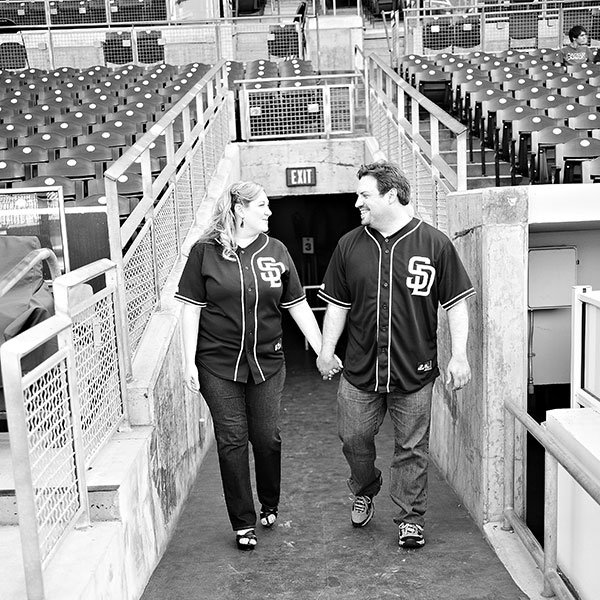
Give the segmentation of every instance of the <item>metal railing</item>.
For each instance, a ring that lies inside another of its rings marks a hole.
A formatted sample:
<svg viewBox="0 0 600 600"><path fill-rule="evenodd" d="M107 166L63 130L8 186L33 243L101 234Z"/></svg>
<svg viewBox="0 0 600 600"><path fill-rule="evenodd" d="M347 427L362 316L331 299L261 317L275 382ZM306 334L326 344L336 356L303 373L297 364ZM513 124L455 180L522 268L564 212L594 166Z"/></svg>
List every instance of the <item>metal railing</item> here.
<svg viewBox="0 0 600 600"><path fill-rule="evenodd" d="M111 258L118 266L119 284L126 302L121 306L123 320L128 324L124 342L126 348L127 372L131 373L131 361L152 314L160 304L162 286L179 255L182 243L192 224L195 213L206 194L207 186L230 139L230 124L233 120L230 109L225 63L221 62L209 71L155 124L104 173L104 187L107 198L109 239ZM130 167L140 160L143 195L140 202L122 224L119 219L119 190ZM165 139L167 155L166 164L159 173L152 173L153 147L158 139Z"/></svg>
<svg viewBox="0 0 600 600"><path fill-rule="evenodd" d="M380 150L392 161L400 165L411 183L413 202L418 213L423 219L444 231L447 227L446 196L451 191L467 190L467 128L407 83L378 57L372 54L363 58L369 130L378 143ZM421 120L421 113L427 114L429 119Z"/></svg>
<svg viewBox="0 0 600 600"><path fill-rule="evenodd" d="M404 10L405 44L399 55L412 53L430 55L446 51L462 53L478 50L490 52L499 52L510 48L523 49L543 47L558 48L564 44L568 30L575 25L581 25L589 31L593 40L600 40L600 15L598 3L584 0L525 2L467 2L441 7L409 7Z"/></svg>
<svg viewBox="0 0 600 600"><path fill-rule="evenodd" d="M237 81L241 86L239 100L242 139L249 140L327 136L355 133L355 101L356 85L354 81L362 76L356 73L347 74L275 78L265 78Z"/></svg>
<svg viewBox="0 0 600 600"><path fill-rule="evenodd" d="M157 21L131 24L98 22L94 24L73 23L59 26L32 25L22 30L20 26L3 26L0 36L0 69L16 69L33 68L49 70L65 65L80 69L95 65L117 66L130 63L145 65L160 63L181 65L197 62L216 64L220 59L246 61L271 57L275 59L293 56L304 57L307 29L305 20L296 21L293 15L282 15L191 21ZM318 29L318 19L313 26Z"/></svg>
<svg viewBox="0 0 600 600"><path fill-rule="evenodd" d="M600 506L600 481L597 475L585 466L549 432L544 424L539 424L520 407L513 402L505 399L504 444L504 528L514 530L543 573L543 596L547 597L556 595L563 600L575 600L575 597L560 574L557 562L558 500L558 465L562 466L565 470L589 495ZM516 421L543 446L545 453L544 528L543 549L514 507L515 497L515 462L517 458L515 450ZM589 287L574 287L572 305L572 336L576 343L572 348L573 355L571 388L577 405L586 405L589 398L595 398L596 411L599 398L594 395L599 391L597 387L585 389L584 382L598 377L598 361L580 362L587 348L587 353L597 357L600 349L598 331L600 311L600 297L597 292L591 292ZM583 317L589 307L588 318Z"/></svg>

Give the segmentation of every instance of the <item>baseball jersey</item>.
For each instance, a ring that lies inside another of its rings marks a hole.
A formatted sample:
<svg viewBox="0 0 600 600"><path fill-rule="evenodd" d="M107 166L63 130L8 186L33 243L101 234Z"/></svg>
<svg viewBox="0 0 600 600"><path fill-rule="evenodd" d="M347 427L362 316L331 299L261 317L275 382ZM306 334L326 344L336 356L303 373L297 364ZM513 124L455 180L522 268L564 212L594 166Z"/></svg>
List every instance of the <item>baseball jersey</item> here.
<svg viewBox="0 0 600 600"><path fill-rule="evenodd" d="M306 299L294 264L287 249L279 240L262 234L246 248L238 248L234 261L223 258L221 245L215 242L198 243L193 246L183 271L175 297L181 301L201 307L196 360L197 365L224 379L239 382L247 382L250 374L254 382L262 382L277 372L283 364L281 309L288 309Z"/></svg>
<svg viewBox="0 0 600 600"><path fill-rule="evenodd" d="M359 227L344 235L340 240L332 256L319 295L323 300L348 311L347 322L348 341L344 365L344 375L354 386L366 391L413 393L435 379L439 373L437 361L437 317L438 303L447 310L475 293L467 273L451 241L442 232L414 217L407 225L391 236L385 237L370 227Z"/></svg>

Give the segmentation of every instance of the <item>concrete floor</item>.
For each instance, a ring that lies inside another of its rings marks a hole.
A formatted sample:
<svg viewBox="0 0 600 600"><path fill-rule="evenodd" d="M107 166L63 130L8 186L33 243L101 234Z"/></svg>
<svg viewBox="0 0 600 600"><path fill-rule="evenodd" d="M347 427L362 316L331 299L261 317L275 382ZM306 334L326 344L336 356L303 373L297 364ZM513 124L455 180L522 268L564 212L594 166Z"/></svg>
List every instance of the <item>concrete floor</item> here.
<svg viewBox="0 0 600 600"><path fill-rule="evenodd" d="M215 448L210 449L166 553L147 586L142 600L288 600L377 600L391 598L411 600L526 600L527 596L519 589L454 494L435 468L430 469L430 506L427 515L426 546L418 550L404 550L397 546L397 529L393 522L394 506L389 497L387 482L375 500L375 518L365 529L354 529L350 522L351 497L346 486L347 469L336 433L335 398L337 381L322 382L308 354L288 361L288 375L283 405L282 436L284 441L282 498L277 526L271 530L257 529L259 544L253 552L237 551L225 510ZM378 436L379 467L387 474L393 447L391 423L387 418Z"/></svg>

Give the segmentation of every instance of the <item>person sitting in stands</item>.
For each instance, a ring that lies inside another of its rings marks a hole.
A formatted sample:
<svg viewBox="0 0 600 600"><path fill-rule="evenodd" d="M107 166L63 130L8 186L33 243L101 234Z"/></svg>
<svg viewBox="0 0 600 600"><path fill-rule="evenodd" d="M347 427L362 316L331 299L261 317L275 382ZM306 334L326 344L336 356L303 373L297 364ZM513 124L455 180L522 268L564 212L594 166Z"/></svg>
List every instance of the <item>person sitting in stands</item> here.
<svg viewBox="0 0 600 600"><path fill-rule="evenodd" d="M586 29L581 26L577 25L569 30L568 35L570 40L569 44L565 45L559 52L561 57L560 62L566 65L589 63L597 62L600 59L588 45L588 33Z"/></svg>

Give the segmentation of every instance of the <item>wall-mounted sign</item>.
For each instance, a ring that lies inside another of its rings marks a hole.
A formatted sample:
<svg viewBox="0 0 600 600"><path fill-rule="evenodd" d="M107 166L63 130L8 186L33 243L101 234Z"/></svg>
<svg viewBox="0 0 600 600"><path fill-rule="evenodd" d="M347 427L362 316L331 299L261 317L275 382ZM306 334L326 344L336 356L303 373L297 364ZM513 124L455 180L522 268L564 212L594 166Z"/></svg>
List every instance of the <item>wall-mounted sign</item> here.
<svg viewBox="0 0 600 600"><path fill-rule="evenodd" d="M314 238L312 237L302 237L302 250L303 254L314 254Z"/></svg>
<svg viewBox="0 0 600 600"><path fill-rule="evenodd" d="M286 168L286 184L288 187L303 186L316 186L316 167L294 167L292 168Z"/></svg>

